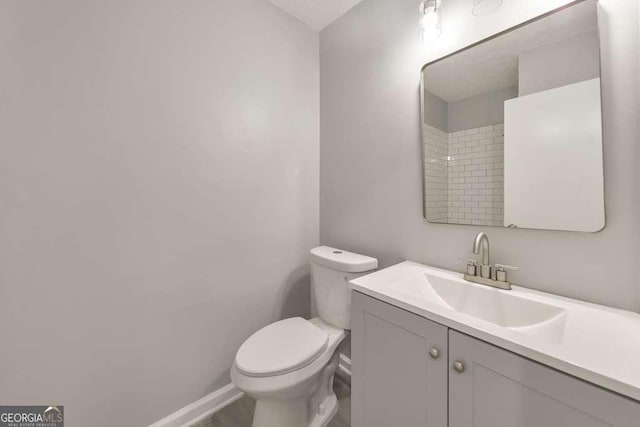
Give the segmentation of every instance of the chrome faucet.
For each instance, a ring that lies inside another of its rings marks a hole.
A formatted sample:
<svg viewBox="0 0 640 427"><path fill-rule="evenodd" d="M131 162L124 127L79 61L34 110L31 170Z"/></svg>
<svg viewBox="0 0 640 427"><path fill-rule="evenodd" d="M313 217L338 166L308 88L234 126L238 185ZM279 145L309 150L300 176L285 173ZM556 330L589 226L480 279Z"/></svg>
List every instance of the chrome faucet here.
<svg viewBox="0 0 640 427"><path fill-rule="evenodd" d="M497 264L493 267L490 263L490 247L487 233L481 232L476 237L473 244L473 254L481 256L480 266L477 260L473 259L459 258L467 263L467 271L464 275L464 279L472 282L494 287L507 290L511 289L511 285L507 280L507 275L506 270L518 270L519 268L501 264Z"/></svg>
<svg viewBox="0 0 640 427"><path fill-rule="evenodd" d="M490 249L489 240L486 233L482 232L476 236L474 241L473 248L473 254L479 255L482 250L482 256L480 268L480 276L484 278L491 278Z"/></svg>

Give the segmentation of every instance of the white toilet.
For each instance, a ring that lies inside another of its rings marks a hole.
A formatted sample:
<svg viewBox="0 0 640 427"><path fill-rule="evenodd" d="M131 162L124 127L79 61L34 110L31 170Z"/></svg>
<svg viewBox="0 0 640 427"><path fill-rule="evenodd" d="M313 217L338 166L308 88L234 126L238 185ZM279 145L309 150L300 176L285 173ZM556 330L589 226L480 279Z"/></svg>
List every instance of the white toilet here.
<svg viewBox="0 0 640 427"><path fill-rule="evenodd" d="M246 340L237 352L231 371L231 379L236 386L257 401L252 427L321 427L326 425L337 411L337 400L332 387L333 377L338 365L338 354L336 350L350 327L350 290L347 281L376 270L377 259L323 246L311 250L310 260L311 264L312 287L319 316L308 321L299 317L282 320L271 324L258 331Z"/></svg>

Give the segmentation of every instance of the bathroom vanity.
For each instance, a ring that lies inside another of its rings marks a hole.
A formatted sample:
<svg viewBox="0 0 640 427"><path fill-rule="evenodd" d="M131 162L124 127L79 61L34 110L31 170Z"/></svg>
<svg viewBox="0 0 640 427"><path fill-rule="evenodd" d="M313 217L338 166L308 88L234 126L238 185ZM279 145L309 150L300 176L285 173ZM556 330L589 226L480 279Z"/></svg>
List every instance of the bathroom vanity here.
<svg viewBox="0 0 640 427"><path fill-rule="evenodd" d="M405 262L352 281L352 427L432 427L574 427L634 427L640 425L640 315L517 287L510 290L500 290L465 281L461 274L409 262Z"/></svg>

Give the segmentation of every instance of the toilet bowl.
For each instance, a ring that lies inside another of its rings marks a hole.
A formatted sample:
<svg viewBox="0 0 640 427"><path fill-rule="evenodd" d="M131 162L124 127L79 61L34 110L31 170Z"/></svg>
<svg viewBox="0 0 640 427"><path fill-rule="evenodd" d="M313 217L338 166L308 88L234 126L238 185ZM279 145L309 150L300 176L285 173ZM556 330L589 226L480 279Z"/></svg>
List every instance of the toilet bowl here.
<svg viewBox="0 0 640 427"><path fill-rule="evenodd" d="M298 317L281 320L262 328L245 341L238 351L230 371L232 381L239 389L256 400L253 427L321 427L326 425L336 413L338 404L333 388L333 378L338 366L339 347L349 329L350 299L349 280L377 269L377 259L328 247L318 247L311 251L312 286L319 316L310 320Z"/></svg>
<svg viewBox="0 0 640 427"><path fill-rule="evenodd" d="M345 336L344 330L336 328L318 318L307 321L301 318L291 318L269 325L270 331L262 330L251 336L265 341L259 343L267 345L270 339L270 351L275 355L280 348L283 358L288 358L291 364L288 370L285 364L271 364L260 357L259 351L253 352L260 347L250 345L241 347L231 370L232 381L237 387L257 401L253 424L254 427L324 426L337 411L337 400L332 390L333 377L338 365L338 353L335 351ZM296 332L302 332L302 327L295 328L293 324L305 322L313 334L324 335L324 342L300 342ZM246 360L240 361L239 356L250 354ZM321 351L314 355L317 345L321 345ZM305 354L311 355L306 360L300 355ZM292 351L299 358L290 357ZM277 365L285 370L274 370ZM287 349L291 352L285 355ZM261 338L262 334L269 335Z"/></svg>

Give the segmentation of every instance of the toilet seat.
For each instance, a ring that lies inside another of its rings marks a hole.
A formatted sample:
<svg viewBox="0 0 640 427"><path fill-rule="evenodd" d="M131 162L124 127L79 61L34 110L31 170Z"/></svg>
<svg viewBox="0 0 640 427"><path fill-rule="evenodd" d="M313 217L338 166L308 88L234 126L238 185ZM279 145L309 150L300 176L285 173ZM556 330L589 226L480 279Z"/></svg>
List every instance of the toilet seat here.
<svg viewBox="0 0 640 427"><path fill-rule="evenodd" d="M301 317L295 317L273 323L256 332L241 346L236 355L235 366L242 374L252 377L264 377L281 375L299 370L312 363L325 352L329 339L328 332Z"/></svg>

